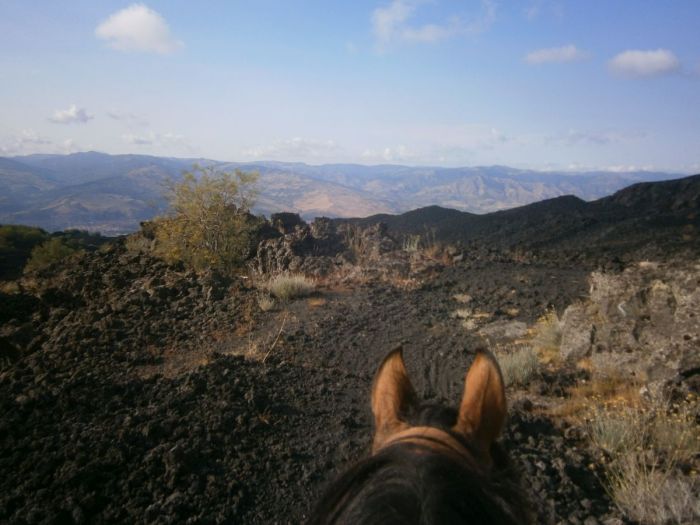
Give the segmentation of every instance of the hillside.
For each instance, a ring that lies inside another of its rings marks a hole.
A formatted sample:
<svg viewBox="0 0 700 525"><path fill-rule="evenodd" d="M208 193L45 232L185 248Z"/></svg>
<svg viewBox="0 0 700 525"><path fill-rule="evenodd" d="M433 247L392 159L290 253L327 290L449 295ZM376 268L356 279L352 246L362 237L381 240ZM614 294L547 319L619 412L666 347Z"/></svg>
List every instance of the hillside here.
<svg viewBox="0 0 700 525"><path fill-rule="evenodd" d="M268 215L280 211L293 211L308 219L318 216L337 217L360 217L383 213L399 213L426 206L435 205L481 214L520 206L550 198L571 194L585 200L600 198L633 183L671 178L672 174L639 172L623 173L542 173L497 166L473 168L429 168L387 165L373 166L342 164L314 166L298 163L265 162L243 163L220 162L204 159L182 159L135 155L110 155L94 152L66 155L35 155L0 159L0 223L26 224L41 227L50 231L73 228L116 234L136 231L139 222L165 212L164 181L178 178L196 163L213 165L226 170L239 168L260 173L259 189L260 193L255 212Z"/></svg>
<svg viewBox="0 0 700 525"><path fill-rule="evenodd" d="M661 245L689 246L697 243L700 230L700 175L667 181L636 184L590 203L573 196L563 196L512 209L481 215L460 212L434 206L419 209L399 215L382 214L361 219L339 220L364 227L381 222L387 225L388 231L398 236L413 235L431 236L446 242L479 243L506 249L539 249L560 254L581 252L583 247L588 251L623 250L635 248L661 249Z"/></svg>

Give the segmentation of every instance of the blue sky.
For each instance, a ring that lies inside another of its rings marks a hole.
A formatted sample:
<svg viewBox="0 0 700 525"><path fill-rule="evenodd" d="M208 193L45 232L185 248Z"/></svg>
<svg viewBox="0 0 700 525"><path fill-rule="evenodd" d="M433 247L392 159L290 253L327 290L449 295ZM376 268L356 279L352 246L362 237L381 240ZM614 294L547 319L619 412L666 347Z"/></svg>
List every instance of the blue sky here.
<svg viewBox="0 0 700 525"><path fill-rule="evenodd" d="M506 1L489 0L275 1L262 0L216 2L0 1L0 155L97 150L112 153L142 153L173 156L198 156L227 160L286 160L313 163L344 162L458 166L501 164L534 169L657 169L700 173L700 1Z"/></svg>

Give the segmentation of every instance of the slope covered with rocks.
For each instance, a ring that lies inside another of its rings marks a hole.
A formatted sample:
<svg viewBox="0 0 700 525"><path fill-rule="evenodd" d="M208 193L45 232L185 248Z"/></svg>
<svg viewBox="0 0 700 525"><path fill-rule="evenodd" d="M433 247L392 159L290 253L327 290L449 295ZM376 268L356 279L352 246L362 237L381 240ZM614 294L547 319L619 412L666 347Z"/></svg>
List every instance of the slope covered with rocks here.
<svg viewBox="0 0 700 525"><path fill-rule="evenodd" d="M326 483L344 467L368 453L371 437L369 390L377 363L395 344L403 344L409 370L420 396L456 405L464 376L476 347L487 345L506 362L523 347L538 350L541 361L527 381L509 383L510 416L503 442L523 474L540 523L607 524L633 523L606 489L606 455L593 445L581 405L584 386L597 384L603 361L636 376L622 380L643 397L660 390L676 401L697 392L698 317L695 313L700 272L694 257L699 245L684 223L665 223L670 241L652 236L661 249L655 262L640 262L638 248L624 242L581 246L586 255L575 259L552 243L519 250L473 238L451 243L410 238L386 225L317 221L310 225L291 215L276 216L270 226L278 232L261 241L246 273L226 278L211 272L201 274L164 262L127 238L2 286L0 307L0 521L12 523L301 523ZM309 298L266 304L264 284L274 272L302 272L315 278L316 290ZM561 319L547 341L555 347L556 359L545 359L545 326L541 316L554 311ZM697 495L697 455L677 467ZM676 212L688 214L689 201L680 199ZM558 224L547 204L542 220Z"/></svg>

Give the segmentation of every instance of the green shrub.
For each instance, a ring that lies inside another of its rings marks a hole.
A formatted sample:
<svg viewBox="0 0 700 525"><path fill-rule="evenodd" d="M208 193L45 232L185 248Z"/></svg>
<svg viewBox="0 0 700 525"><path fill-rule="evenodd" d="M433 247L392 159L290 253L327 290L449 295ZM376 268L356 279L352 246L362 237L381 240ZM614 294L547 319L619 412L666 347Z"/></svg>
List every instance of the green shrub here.
<svg viewBox="0 0 700 525"><path fill-rule="evenodd" d="M40 270L47 267L56 262L60 261L77 252L77 250L68 246L57 236L46 241L32 250L31 255L24 269L24 273Z"/></svg>
<svg viewBox="0 0 700 525"><path fill-rule="evenodd" d="M167 195L171 209L171 215L158 219L155 223L155 235L157 242L157 252L167 260L184 262L197 270L212 268L231 274L249 255L256 221L249 213L255 192L254 185L258 177L257 173L245 173L239 170L232 172L218 171L212 167L195 166L192 172L184 174L182 182L172 184Z"/></svg>

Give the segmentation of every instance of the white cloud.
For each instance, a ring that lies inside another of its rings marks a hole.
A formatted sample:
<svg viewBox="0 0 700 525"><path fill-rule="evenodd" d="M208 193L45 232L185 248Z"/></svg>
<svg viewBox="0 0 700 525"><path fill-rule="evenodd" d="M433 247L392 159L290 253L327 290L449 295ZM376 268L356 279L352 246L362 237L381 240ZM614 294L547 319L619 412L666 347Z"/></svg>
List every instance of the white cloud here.
<svg viewBox="0 0 700 525"><path fill-rule="evenodd" d="M6 156L23 155L38 153L72 153L81 149L72 139L67 139L59 143L57 143L31 129L26 129L5 138L0 144L0 155Z"/></svg>
<svg viewBox="0 0 700 525"><path fill-rule="evenodd" d="M257 159L274 159L285 160L308 159L321 159L330 157L336 155L343 149L332 140L326 140L308 139L300 137L296 137L291 139L280 140L268 145L251 148L243 151L242 154L247 157L251 157Z"/></svg>
<svg viewBox="0 0 700 525"><path fill-rule="evenodd" d="M643 139L649 137L647 132L639 130L616 130L594 131L585 131L573 129L569 129L568 131L549 136L545 138L545 144L552 144L568 146L594 145L601 146L612 144L618 144Z"/></svg>
<svg viewBox="0 0 700 525"><path fill-rule="evenodd" d="M564 6L557 0L535 0L522 11L528 20L532 21L540 17L540 15L549 14L559 20L563 18L564 14Z"/></svg>
<svg viewBox="0 0 700 525"><path fill-rule="evenodd" d="M409 162L415 160L416 156L404 145L400 145L393 147L388 147L378 150L366 149L361 155L364 160L371 162L384 162L388 163L401 162Z"/></svg>
<svg viewBox="0 0 700 525"><path fill-rule="evenodd" d="M588 57L588 53L580 50L572 44L560 47L539 49L531 52L526 55L524 61L530 64L559 63L565 63L583 60Z"/></svg>
<svg viewBox="0 0 700 525"><path fill-rule="evenodd" d="M86 123L95 116L86 113L88 112L83 108L79 108L74 104L67 109L63 110L56 110L53 115L49 120L54 123L65 124L77 123L82 124Z"/></svg>
<svg viewBox="0 0 700 525"><path fill-rule="evenodd" d="M173 37L166 21L159 13L142 4L134 4L113 14L98 26L95 31L97 37L106 41L112 48L122 51L136 51L151 52L161 54L168 54L183 47L183 43Z"/></svg>
<svg viewBox="0 0 700 525"><path fill-rule="evenodd" d="M482 0L482 11L480 15L468 22L457 16L453 16L443 23L431 23L420 25L413 25L409 23L417 8L425 0L393 0L387 6L376 8L372 13L371 20L373 32L378 46L381 50L390 44L398 42L433 43L459 35L476 34L484 31L495 21L495 3L491 0Z"/></svg>
<svg viewBox="0 0 700 525"><path fill-rule="evenodd" d="M652 77L671 74L679 71L681 66L680 62L676 56L671 51L663 49L655 50L627 50L617 55L609 61L608 65L611 71L624 76L635 77Z"/></svg>
<svg viewBox="0 0 700 525"><path fill-rule="evenodd" d="M107 111L107 116L114 120L118 121L123 122L129 126L148 126L148 121L144 118L136 114L128 112L127 112L114 109Z"/></svg>
<svg viewBox="0 0 700 525"><path fill-rule="evenodd" d="M150 146L175 152L178 153L195 151L184 136L176 133L169 132L162 134L151 131L147 133L139 135L135 134L126 134L122 135L122 140L128 144L141 147L146 146Z"/></svg>

